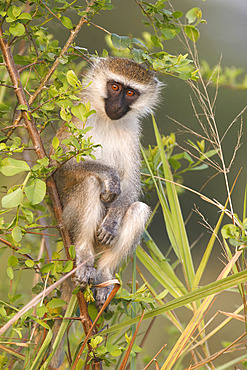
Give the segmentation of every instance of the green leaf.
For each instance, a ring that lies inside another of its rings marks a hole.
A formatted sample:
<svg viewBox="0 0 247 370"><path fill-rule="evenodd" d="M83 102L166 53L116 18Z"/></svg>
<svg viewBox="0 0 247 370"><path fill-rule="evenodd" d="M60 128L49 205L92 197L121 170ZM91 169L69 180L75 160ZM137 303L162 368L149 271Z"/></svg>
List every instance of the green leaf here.
<svg viewBox="0 0 247 370"><path fill-rule="evenodd" d="M17 18L20 14L21 12L21 11L20 7L17 7L13 5L12 8L12 12L13 16Z"/></svg>
<svg viewBox="0 0 247 370"><path fill-rule="evenodd" d="M20 227L19 226L15 226L13 229L11 234L14 241L18 243L21 241L22 237L22 232Z"/></svg>
<svg viewBox="0 0 247 370"><path fill-rule="evenodd" d="M151 38L151 40L154 46L160 48L158 47L162 47L162 45L159 39L156 35L152 35Z"/></svg>
<svg viewBox="0 0 247 370"><path fill-rule="evenodd" d="M74 28L72 23L70 19L70 18L64 16L63 15L60 19L62 23L65 27L69 29L73 29Z"/></svg>
<svg viewBox="0 0 247 370"><path fill-rule="evenodd" d="M34 265L34 261L29 259L28 258L25 262L25 265L30 268L32 268Z"/></svg>
<svg viewBox="0 0 247 370"><path fill-rule="evenodd" d="M38 179L34 179L30 184L30 185L25 187L25 193L27 197L33 206L34 205L39 203L44 199L46 192L46 183L42 180Z"/></svg>
<svg viewBox="0 0 247 370"><path fill-rule="evenodd" d="M181 18L183 15L184 14L180 11L176 11L172 13L172 16L176 19Z"/></svg>
<svg viewBox="0 0 247 370"><path fill-rule="evenodd" d="M53 298L47 305L50 309L52 308L61 307L68 304L67 303L67 302L61 299L57 298Z"/></svg>
<svg viewBox="0 0 247 370"><path fill-rule="evenodd" d="M111 36L111 40L114 47L118 49L124 49L128 48L131 43L131 39L129 37L123 36L118 36L117 34L113 33Z"/></svg>
<svg viewBox="0 0 247 370"><path fill-rule="evenodd" d="M84 104L80 103L78 105L71 108L71 111L73 115L82 121L85 121L87 117L86 116L87 112L88 113L86 108Z"/></svg>
<svg viewBox="0 0 247 370"><path fill-rule="evenodd" d="M99 344L103 342L103 337L99 336L95 336L97 337L91 339L90 343L93 349L95 349Z"/></svg>
<svg viewBox="0 0 247 370"><path fill-rule="evenodd" d="M19 262L16 256L12 255L8 258L8 266L12 266L13 267L18 265L19 263Z"/></svg>
<svg viewBox="0 0 247 370"><path fill-rule="evenodd" d="M202 12L200 8L196 7L195 7L191 9L186 13L186 18L188 19L188 23L190 24L196 21L196 20L200 20L202 16Z"/></svg>
<svg viewBox="0 0 247 370"><path fill-rule="evenodd" d="M21 36L25 34L25 28L23 24L21 23L16 23L16 24L12 26L12 24L9 28L9 31L12 35L16 37L17 36Z"/></svg>
<svg viewBox="0 0 247 370"><path fill-rule="evenodd" d="M32 20L32 18L31 14L27 13L24 13L20 14L21 15L17 18L19 19L23 19Z"/></svg>
<svg viewBox="0 0 247 370"><path fill-rule="evenodd" d="M28 111L28 109L27 105L23 104L19 104L21 105L17 105L19 106L17 107L19 110Z"/></svg>
<svg viewBox="0 0 247 370"><path fill-rule="evenodd" d="M73 261L69 260L70 261L67 261L63 269L63 273L65 273L70 272L73 268Z"/></svg>
<svg viewBox="0 0 247 370"><path fill-rule="evenodd" d="M21 188L19 188L14 191L8 194L2 198L2 204L3 208L12 208L16 207L22 203L23 197L23 193Z"/></svg>
<svg viewBox="0 0 247 370"><path fill-rule="evenodd" d="M186 25L184 29L186 34L188 38L195 42L199 39L200 35L200 33L198 29L193 26L189 25L187 27Z"/></svg>
<svg viewBox="0 0 247 370"><path fill-rule="evenodd" d="M76 254L75 250L75 246L73 245L72 244L69 248L69 254L72 259L75 259Z"/></svg>
<svg viewBox="0 0 247 370"><path fill-rule="evenodd" d="M238 238L240 235L240 230L238 226L231 224L227 224L222 227L221 231L223 238L227 239L230 238Z"/></svg>
<svg viewBox="0 0 247 370"><path fill-rule="evenodd" d="M47 264L41 267L41 273L44 274L49 272L53 269L54 265L54 263L50 262L52 263L47 263Z"/></svg>
<svg viewBox="0 0 247 370"><path fill-rule="evenodd" d="M59 144L59 139L55 136L52 141L52 147L56 150L58 148Z"/></svg>
<svg viewBox="0 0 247 370"><path fill-rule="evenodd" d="M29 171L30 169L29 165L24 161L18 160L11 158L6 158L2 160L0 164L0 173L1 171L3 175L8 176L12 176L16 174L20 173L24 171Z"/></svg>
<svg viewBox="0 0 247 370"><path fill-rule="evenodd" d="M68 83L73 87L76 88L81 87L81 83L80 82L73 70L69 70L66 75Z"/></svg>
<svg viewBox="0 0 247 370"><path fill-rule="evenodd" d="M12 280L14 279L14 275L13 268L10 266L9 266L6 271L7 273L7 275L11 281Z"/></svg>

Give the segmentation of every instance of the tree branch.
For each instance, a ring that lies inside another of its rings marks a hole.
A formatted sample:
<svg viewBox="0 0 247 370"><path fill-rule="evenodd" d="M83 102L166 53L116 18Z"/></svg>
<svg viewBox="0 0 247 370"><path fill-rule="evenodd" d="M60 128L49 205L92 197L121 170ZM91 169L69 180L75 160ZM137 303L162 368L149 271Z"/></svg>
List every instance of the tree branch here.
<svg viewBox="0 0 247 370"><path fill-rule="evenodd" d="M39 94L59 64L59 59L67 50L77 35L83 24L87 22L86 17L82 17L79 22L74 31L72 31L70 36L63 49L46 76L43 80L38 88L28 102L21 82L19 72L16 65L9 45L4 37L2 27L0 27L0 49L1 49L5 65L7 69L18 100L19 104L27 106L27 111L22 111L21 113L15 122L20 122L20 117L23 117L27 130L35 149L36 154L39 159L46 157L46 153L40 136L35 125L34 121L30 112L30 106ZM71 244L69 234L67 230L63 225L62 218L62 210L59 197L54 179L51 177L47 179L47 189L51 199L55 215L63 241L67 258L70 258L69 251L69 247ZM90 330L91 324L90 317L89 317L85 300L83 295L80 291L77 296L81 315L85 320L82 322L84 329L86 336ZM91 1L87 10L88 12L93 1Z"/></svg>

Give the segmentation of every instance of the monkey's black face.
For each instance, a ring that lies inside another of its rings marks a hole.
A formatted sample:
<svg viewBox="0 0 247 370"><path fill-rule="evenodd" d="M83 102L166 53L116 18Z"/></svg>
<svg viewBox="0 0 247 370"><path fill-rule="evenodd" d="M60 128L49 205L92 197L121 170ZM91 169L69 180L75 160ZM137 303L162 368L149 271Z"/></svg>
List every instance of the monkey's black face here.
<svg viewBox="0 0 247 370"><path fill-rule="evenodd" d="M131 105L137 100L140 94L138 91L128 86L125 86L122 84L111 80L107 82L107 98L105 98L105 111L109 118L113 120L117 120L121 118L131 109Z"/></svg>

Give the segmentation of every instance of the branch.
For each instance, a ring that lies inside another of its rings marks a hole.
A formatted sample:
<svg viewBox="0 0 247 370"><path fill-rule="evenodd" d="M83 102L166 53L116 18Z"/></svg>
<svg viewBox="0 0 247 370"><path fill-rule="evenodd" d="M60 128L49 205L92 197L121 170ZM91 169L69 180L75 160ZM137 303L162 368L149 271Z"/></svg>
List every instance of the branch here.
<svg viewBox="0 0 247 370"><path fill-rule="evenodd" d="M31 114L30 113L30 106L39 94L54 72L59 64L59 58L66 52L77 35L83 24L87 22L85 15L80 20L74 31L72 31L70 36L60 54L34 94L29 100L28 102L21 82L19 72L15 64L11 50L11 49L4 37L2 27L0 27L0 49L1 49L5 65L7 69L18 100L19 104L27 106L28 111L22 111L21 113L15 122L20 122L21 117L23 117L28 133L35 149L36 154L39 159L46 157L46 153L40 136L38 132ZM51 199L55 215L63 241L67 258L70 258L69 251L69 247L71 244L69 234L65 227L63 226L62 217L62 209L59 197L54 179L51 177L47 179L47 189ZM85 334L87 335L91 326L90 316L88 315L86 303L82 292L79 292L77 296L80 309L80 315L86 319L83 323ZM95 2L91 1L85 12L90 11L90 6Z"/></svg>
<svg viewBox="0 0 247 370"><path fill-rule="evenodd" d="M59 55L56 59L46 76L44 78L35 92L30 98L29 101L29 105L33 105L32 104L43 89L53 74L60 63L59 59L65 54L77 36L80 30L84 24L88 22L86 16L82 16L74 30L71 31L71 34ZM89 2L88 6L85 10L86 13L88 13L91 7L94 3L94 0L93 0ZM20 119L21 121L22 111L19 116L17 118L15 122L19 123ZM3 40L2 29L0 34L1 40L1 44ZM10 131L7 135L9 137L12 133L14 131Z"/></svg>

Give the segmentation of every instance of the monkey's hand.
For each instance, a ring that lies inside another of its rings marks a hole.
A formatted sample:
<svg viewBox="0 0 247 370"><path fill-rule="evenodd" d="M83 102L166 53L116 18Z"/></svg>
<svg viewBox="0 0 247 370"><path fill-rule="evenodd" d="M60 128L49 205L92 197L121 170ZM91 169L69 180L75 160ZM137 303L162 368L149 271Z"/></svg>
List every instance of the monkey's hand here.
<svg viewBox="0 0 247 370"><path fill-rule="evenodd" d="M113 173L102 181L102 190L100 194L100 198L102 202L106 203L110 203L112 202L120 195L121 191L120 184L120 180L118 175L116 171L115 173Z"/></svg>
<svg viewBox="0 0 247 370"><path fill-rule="evenodd" d="M94 266L92 264L88 263L84 265L75 273L75 277L76 283L78 283L80 286L81 290L84 290L88 284L92 286L95 282L96 278L96 270ZM86 257L82 258L81 258L77 256L76 260L76 264L77 266L81 264L83 261L87 259Z"/></svg>
<svg viewBox="0 0 247 370"><path fill-rule="evenodd" d="M103 221L99 227L97 231L96 237L99 243L100 244L106 246L110 246L114 241L118 234L118 232L120 224L120 220L121 220L116 213L112 212L109 210Z"/></svg>

